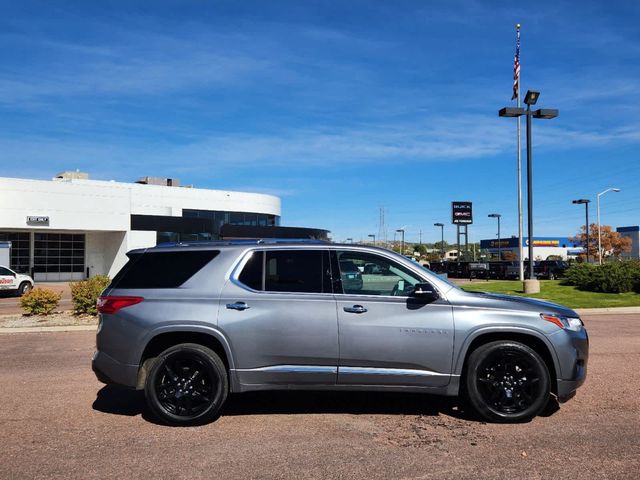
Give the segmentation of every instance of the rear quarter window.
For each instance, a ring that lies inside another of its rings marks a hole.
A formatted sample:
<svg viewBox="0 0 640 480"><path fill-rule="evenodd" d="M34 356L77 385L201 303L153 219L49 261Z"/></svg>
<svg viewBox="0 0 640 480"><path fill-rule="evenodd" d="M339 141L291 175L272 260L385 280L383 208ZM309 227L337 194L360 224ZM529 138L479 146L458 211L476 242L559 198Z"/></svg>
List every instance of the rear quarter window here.
<svg viewBox="0 0 640 480"><path fill-rule="evenodd" d="M129 289L143 289L176 288L182 285L218 255L220 251L208 251L201 251L150 252L131 254L129 260L112 281L110 288Z"/></svg>

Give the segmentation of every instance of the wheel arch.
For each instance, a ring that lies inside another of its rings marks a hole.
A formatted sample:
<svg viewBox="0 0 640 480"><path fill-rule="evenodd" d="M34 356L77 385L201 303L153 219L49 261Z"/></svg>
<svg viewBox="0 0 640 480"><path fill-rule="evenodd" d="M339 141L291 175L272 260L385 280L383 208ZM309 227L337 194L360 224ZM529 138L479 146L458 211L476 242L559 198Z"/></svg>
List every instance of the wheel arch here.
<svg viewBox="0 0 640 480"><path fill-rule="evenodd" d="M541 356L549 371L550 377L550 381L552 393L557 394L557 374L559 367L553 346L542 336L536 332L525 329L518 329L516 330L493 330L477 332L466 340L457 362L455 371L459 373L461 379L460 386L464 386L464 376L466 371L468 359L472 352L481 346L494 341L513 341L521 343L532 349Z"/></svg>
<svg viewBox="0 0 640 480"><path fill-rule="evenodd" d="M150 361L171 346L183 343L193 343L201 345L211 349L221 358L230 377L230 387L235 383L231 375L234 370L234 364L229 344L225 337L217 330L206 328L200 328L196 326L184 326L153 332L146 343L140 357L137 384L136 389L143 389L144 385L150 366Z"/></svg>

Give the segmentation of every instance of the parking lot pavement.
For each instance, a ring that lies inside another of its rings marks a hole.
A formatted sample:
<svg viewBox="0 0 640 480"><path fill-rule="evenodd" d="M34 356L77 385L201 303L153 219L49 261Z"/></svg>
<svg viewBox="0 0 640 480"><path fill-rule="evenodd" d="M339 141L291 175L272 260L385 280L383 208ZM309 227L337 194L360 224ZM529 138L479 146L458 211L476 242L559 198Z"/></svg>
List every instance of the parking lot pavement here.
<svg viewBox="0 0 640 480"><path fill-rule="evenodd" d="M59 311L67 311L72 309L72 305L70 288L68 282L42 282L35 284L35 287L51 289L56 292L60 292L62 295L59 305ZM9 314L19 314L23 312L20 306L20 298L12 295L8 295L7 292L1 292L0 297L0 315Z"/></svg>
<svg viewBox="0 0 640 480"><path fill-rule="evenodd" d="M0 335L0 478L400 478L637 478L640 468L640 376L636 373L640 360L640 314L584 316L591 340L588 379L575 398L556 411L522 425L483 424L457 409L456 401L420 395L365 393L310 393L300 392L256 393L232 396L224 415L215 423L201 427L174 428L157 425L147 418L141 393L105 387L96 381L89 367L95 336L87 332Z"/></svg>

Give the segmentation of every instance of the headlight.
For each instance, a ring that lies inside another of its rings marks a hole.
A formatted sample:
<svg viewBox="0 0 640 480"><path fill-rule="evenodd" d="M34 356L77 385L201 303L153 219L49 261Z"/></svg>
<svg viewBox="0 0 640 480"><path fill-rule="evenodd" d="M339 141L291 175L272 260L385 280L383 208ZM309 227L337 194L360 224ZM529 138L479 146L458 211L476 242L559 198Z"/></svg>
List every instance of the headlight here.
<svg viewBox="0 0 640 480"><path fill-rule="evenodd" d="M548 321L555 324L561 328L574 331L578 331L583 327L583 323L580 318L576 317L568 317L555 315L541 314L541 318L546 321Z"/></svg>

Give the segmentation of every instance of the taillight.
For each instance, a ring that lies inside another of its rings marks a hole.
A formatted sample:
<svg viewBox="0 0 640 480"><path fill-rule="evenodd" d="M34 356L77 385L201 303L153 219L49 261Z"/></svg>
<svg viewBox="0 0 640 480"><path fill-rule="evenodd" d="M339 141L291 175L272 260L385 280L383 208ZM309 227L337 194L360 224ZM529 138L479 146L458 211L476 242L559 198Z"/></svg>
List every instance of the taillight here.
<svg viewBox="0 0 640 480"><path fill-rule="evenodd" d="M97 309L100 313L109 314L115 314L121 309L137 304L143 301L144 297L126 296L100 296L97 301Z"/></svg>

